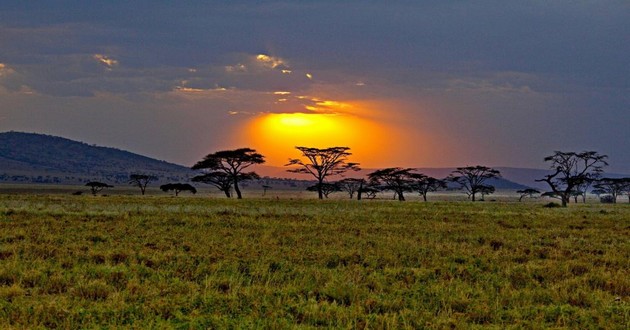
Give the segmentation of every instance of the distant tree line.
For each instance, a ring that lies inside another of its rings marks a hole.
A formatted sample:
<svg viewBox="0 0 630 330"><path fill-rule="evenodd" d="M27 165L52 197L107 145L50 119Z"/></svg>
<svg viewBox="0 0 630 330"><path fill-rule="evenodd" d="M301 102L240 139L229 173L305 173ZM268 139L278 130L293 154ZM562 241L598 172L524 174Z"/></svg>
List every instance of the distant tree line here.
<svg viewBox="0 0 630 330"><path fill-rule="evenodd" d="M333 192L346 192L350 199L373 199L379 193L388 191L393 192L394 199L406 201L405 194L418 193L426 203L429 193L441 190L462 190L471 201L484 200L485 196L495 193L496 189L492 184L492 180L502 178L499 170L481 165L458 167L447 177L440 179L429 176L413 168L392 167L379 169L367 174L364 178L343 178L347 173L360 171L359 163L349 161L348 157L352 155L348 147L317 148L298 146L302 157L289 160L285 166L290 167L287 172L310 175L315 179L315 184L307 187L306 190L316 192L319 199L327 198ZM525 198L550 197L559 199L564 208L573 199L577 203L580 197L584 203L589 191L612 203L616 203L618 197L627 194L630 202L630 178L611 178L602 176L603 168L608 165L606 156L593 151L578 152L569 152L555 151L553 155L543 158L550 163L551 173L536 181L546 183L551 190L544 192L531 188L518 190L519 202ZM243 198L241 187L248 181L261 179L257 173L248 169L252 166L265 163L265 157L254 149L246 148L218 151L207 155L191 168L201 172L190 181L212 185L230 199L235 193L238 200ZM148 174L130 174L128 183L139 188L142 195L145 194L147 186L159 178ZM186 183L169 183L159 187L166 192L173 191L177 197L181 191L197 192L196 188ZM98 182L90 182L85 185L90 187L92 194L96 194L103 189L113 187L107 184ZM262 184L263 197L271 186ZM330 179L336 176L343 177L336 182Z"/></svg>

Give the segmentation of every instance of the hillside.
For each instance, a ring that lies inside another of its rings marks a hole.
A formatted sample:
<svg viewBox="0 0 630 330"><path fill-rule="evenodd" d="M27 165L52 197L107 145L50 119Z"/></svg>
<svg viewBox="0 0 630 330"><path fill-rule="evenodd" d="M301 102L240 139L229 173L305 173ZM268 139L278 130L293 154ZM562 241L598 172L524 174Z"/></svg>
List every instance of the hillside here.
<svg viewBox="0 0 630 330"><path fill-rule="evenodd" d="M155 175L159 177L161 181L178 181L186 178L193 173L189 168L125 151L113 148L96 146L59 137L40 134L13 132L0 133L0 181L9 182L71 183L80 183L89 180L105 180L111 182L125 182L131 173L142 173Z"/></svg>

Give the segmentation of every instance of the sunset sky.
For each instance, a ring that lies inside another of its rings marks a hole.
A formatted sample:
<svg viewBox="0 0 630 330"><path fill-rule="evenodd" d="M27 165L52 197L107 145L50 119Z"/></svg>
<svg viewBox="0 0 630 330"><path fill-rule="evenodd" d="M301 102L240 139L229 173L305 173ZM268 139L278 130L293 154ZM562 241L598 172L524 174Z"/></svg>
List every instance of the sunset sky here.
<svg viewBox="0 0 630 330"><path fill-rule="evenodd" d="M363 167L444 167L476 165L546 168L543 158L555 150L572 151L594 150L609 155L610 170L630 174L630 4L627 0L487 1L318 1L3 1L0 10L0 131L23 131L56 135L99 145L114 147L189 166L215 150L251 146L267 156L270 165L283 165L288 158L297 156L293 146L349 146Z"/></svg>

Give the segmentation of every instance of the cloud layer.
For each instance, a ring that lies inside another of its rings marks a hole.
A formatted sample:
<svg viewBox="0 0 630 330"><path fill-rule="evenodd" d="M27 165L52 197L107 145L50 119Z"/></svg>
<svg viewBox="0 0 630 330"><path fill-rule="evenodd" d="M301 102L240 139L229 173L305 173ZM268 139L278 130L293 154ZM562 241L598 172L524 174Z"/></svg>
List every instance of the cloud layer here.
<svg viewBox="0 0 630 330"><path fill-rule="evenodd" d="M253 4L249 1L176 3L149 1L112 1L102 5L77 1L23 3L10 0L0 12L0 129L38 131L124 148L188 165L213 149L247 144L237 130L258 114L296 112L333 113L342 112L383 122L406 133L400 142L411 151L392 160L390 166L449 166L481 163L493 165L542 167L542 158L554 150L594 149L610 155L614 169L630 172L630 152L627 143L630 105L628 24L630 9L626 1L558 1L550 2L452 1L344 1L291 2L275 1ZM129 121L145 123L141 130ZM343 104L364 105L344 108Z"/></svg>

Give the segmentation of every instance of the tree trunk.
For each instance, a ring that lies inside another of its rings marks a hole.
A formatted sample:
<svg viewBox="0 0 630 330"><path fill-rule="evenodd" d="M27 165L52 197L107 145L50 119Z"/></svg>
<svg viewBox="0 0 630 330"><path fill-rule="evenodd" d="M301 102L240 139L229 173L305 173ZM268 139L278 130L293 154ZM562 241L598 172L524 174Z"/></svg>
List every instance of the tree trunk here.
<svg viewBox="0 0 630 330"><path fill-rule="evenodd" d="M323 183L323 179L319 179L318 182L319 182L318 185L318 196L320 200L323 200L323 192L322 187Z"/></svg>
<svg viewBox="0 0 630 330"><path fill-rule="evenodd" d="M398 200L401 201L405 201L405 199L402 191L401 191L399 192L398 193Z"/></svg>
<svg viewBox="0 0 630 330"><path fill-rule="evenodd" d="M358 190L357 191L357 200L361 200L362 198L363 183L361 182Z"/></svg>
<svg viewBox="0 0 630 330"><path fill-rule="evenodd" d="M568 202L569 204L570 198L569 196L563 196L565 195L561 196L561 199L562 207L567 207Z"/></svg>
<svg viewBox="0 0 630 330"><path fill-rule="evenodd" d="M422 196L423 194L423 198L424 202L427 202L427 193L423 193Z"/></svg>
<svg viewBox="0 0 630 330"><path fill-rule="evenodd" d="M234 189L237 195L237 199L242 199L242 195L240 190L238 186L238 180L235 176L234 178Z"/></svg>
<svg viewBox="0 0 630 330"><path fill-rule="evenodd" d="M471 199L474 203L475 200L475 197L476 193L474 192L472 193L471 194Z"/></svg>
<svg viewBox="0 0 630 330"><path fill-rule="evenodd" d="M225 194L227 198L231 198L231 195L229 190L223 190L223 191Z"/></svg>

